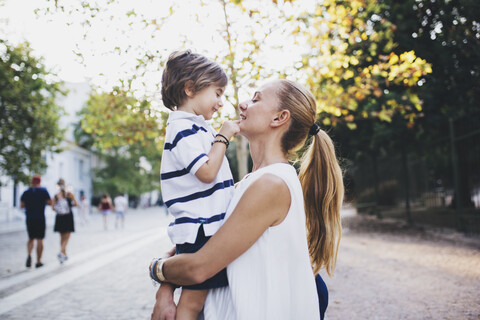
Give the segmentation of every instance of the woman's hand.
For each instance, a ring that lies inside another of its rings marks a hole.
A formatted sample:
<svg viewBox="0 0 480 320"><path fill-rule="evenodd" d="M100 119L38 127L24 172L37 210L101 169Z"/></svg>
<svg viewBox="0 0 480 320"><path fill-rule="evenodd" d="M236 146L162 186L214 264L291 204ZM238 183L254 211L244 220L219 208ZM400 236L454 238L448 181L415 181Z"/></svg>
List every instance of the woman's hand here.
<svg viewBox="0 0 480 320"><path fill-rule="evenodd" d="M170 257L171 257L176 254L176 248L175 245L172 249L165 253L161 259L166 259ZM149 274L152 275L152 271L153 265L156 259L158 258L153 258L151 262L150 261L149 270ZM156 272L155 270L154 272Z"/></svg>
<svg viewBox="0 0 480 320"><path fill-rule="evenodd" d="M174 286L167 283L162 283L157 291L156 298L156 302L151 316L151 320L175 320L176 312L176 306L174 302L173 295L175 288ZM162 257L165 259L175 255L176 251L175 246ZM149 268L150 272L153 262L153 260Z"/></svg>

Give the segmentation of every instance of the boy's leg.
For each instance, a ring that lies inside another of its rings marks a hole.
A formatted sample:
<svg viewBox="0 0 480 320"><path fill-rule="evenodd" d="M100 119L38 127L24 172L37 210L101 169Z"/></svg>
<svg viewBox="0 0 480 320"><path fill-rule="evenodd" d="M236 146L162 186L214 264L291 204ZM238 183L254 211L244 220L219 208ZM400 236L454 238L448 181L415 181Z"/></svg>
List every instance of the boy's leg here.
<svg viewBox="0 0 480 320"><path fill-rule="evenodd" d="M176 320L196 320L199 314L202 310L209 290L194 290L182 289L181 295L177 307Z"/></svg>

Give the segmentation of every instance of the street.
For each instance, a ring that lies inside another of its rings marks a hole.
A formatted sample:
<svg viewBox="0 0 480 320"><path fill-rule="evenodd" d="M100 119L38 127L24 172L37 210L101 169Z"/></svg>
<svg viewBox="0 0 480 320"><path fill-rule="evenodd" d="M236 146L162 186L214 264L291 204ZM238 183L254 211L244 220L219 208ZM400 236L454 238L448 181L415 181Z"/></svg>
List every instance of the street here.
<svg viewBox="0 0 480 320"><path fill-rule="evenodd" d="M0 232L0 319L57 319L62 320L129 319L149 319L154 301L155 289L147 273L147 266L153 256L163 253L172 247L165 231L169 221L162 208L155 208L132 210L126 215L125 229L114 229L114 215L110 215L109 230L104 231L100 214L92 214L88 225L76 224L76 232L72 234L68 250L69 260L61 266L56 257L59 246L59 236L52 231L53 227L47 226L44 256L45 267L25 269L27 235L21 224L14 230ZM405 227L403 223L385 220L381 221L343 211L344 227L335 276L330 278L322 270L322 275L329 289L329 306L326 313L326 320L375 319L379 320L402 319L428 319L475 320L480 318L480 242L478 236L467 236L451 231L434 231L417 227Z"/></svg>
<svg viewBox="0 0 480 320"><path fill-rule="evenodd" d="M467 235L448 229L438 229L422 226L408 226L402 221L390 219L378 220L372 217L358 215L342 218L343 233L334 277L329 277L322 271L322 275L329 289L329 304L326 314L328 320L354 320L358 319L379 320L480 320L480 235Z"/></svg>

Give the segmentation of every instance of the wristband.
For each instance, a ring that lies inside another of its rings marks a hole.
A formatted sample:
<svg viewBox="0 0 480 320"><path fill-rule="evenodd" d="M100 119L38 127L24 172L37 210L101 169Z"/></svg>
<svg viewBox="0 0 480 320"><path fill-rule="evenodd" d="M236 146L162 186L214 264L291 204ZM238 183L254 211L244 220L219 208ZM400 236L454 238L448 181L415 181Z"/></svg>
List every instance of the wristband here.
<svg viewBox="0 0 480 320"><path fill-rule="evenodd" d="M215 140L212 142L212 146L214 143L221 143L225 144L226 148L228 148L229 144L229 142L224 140Z"/></svg>
<svg viewBox="0 0 480 320"><path fill-rule="evenodd" d="M217 133L215 137L218 137L219 136L225 139L225 141L229 142L229 139L225 138L227 137L223 135L219 133L218 134Z"/></svg>

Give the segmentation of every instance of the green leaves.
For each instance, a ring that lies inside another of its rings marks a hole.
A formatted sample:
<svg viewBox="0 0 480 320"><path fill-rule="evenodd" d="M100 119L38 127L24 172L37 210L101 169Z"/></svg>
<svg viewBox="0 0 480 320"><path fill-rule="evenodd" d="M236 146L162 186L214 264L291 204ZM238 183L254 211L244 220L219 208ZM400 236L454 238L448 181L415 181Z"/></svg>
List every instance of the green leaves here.
<svg viewBox="0 0 480 320"><path fill-rule="evenodd" d="M95 148L104 165L100 168L95 169L94 180L94 193L99 194L107 192L111 194L126 193L136 196L148 191L159 188L161 151L163 145L164 131L166 120L168 116L166 112L159 112L145 99L141 100L136 98L128 90L117 87L110 92L92 92L86 105L80 113L82 119L75 131L77 143Z"/></svg>
<svg viewBox="0 0 480 320"><path fill-rule="evenodd" d="M65 93L61 89L61 82L56 80L53 74L47 71L42 61L32 55L29 43L24 43L14 47L0 38L0 171L15 180L28 184L30 173L40 173L46 168L45 155L46 151L60 152L59 145L63 138L64 131L59 126L59 120L64 111L55 101L57 96Z"/></svg>
<svg viewBox="0 0 480 320"><path fill-rule="evenodd" d="M130 146L138 144L144 146L148 146L160 150L162 144L163 130L160 123L161 113L155 111L148 100L138 100L129 92L117 87L108 93L99 93L93 92L87 102L86 106L81 113L83 117L81 124L82 129L93 137L94 146L101 150L108 150L115 147Z"/></svg>
<svg viewBox="0 0 480 320"><path fill-rule="evenodd" d="M416 56L413 50L398 54L393 51L397 45L393 40L396 27L390 22L379 15L386 6L379 0L354 0L347 2L340 2L331 0L318 4L315 15L307 15L311 27L304 34L311 46L311 52L306 52L301 69L308 71L307 83L317 99L319 110L327 116L331 114L331 124L340 121L351 123L361 119L371 118L391 123L393 115L400 114L412 125L421 108L421 101L409 88L418 87L418 81L433 71L427 61ZM357 128L353 124L348 128Z"/></svg>

